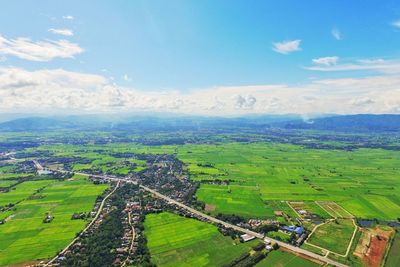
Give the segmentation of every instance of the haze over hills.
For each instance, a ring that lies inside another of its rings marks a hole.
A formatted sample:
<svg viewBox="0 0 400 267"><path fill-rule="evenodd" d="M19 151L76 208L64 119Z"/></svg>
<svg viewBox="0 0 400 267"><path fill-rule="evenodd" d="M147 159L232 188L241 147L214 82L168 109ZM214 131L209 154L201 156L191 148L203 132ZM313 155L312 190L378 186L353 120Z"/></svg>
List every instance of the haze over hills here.
<svg viewBox="0 0 400 267"><path fill-rule="evenodd" d="M387 114L381 115L362 114L356 115L333 115L321 116L305 120L301 115L291 115L264 115L236 117L231 118L221 117L179 116L169 116L165 117L157 116L146 116L140 115L132 117L130 116L121 117L96 115L84 116L33 117L20 118L0 123L0 131L4 132L21 131L50 131L78 129L107 130L166 130L195 130L248 128L251 129L274 128L305 130L316 130L346 132L364 133L373 132L377 133L382 132L400 132L400 115L391 115Z"/></svg>

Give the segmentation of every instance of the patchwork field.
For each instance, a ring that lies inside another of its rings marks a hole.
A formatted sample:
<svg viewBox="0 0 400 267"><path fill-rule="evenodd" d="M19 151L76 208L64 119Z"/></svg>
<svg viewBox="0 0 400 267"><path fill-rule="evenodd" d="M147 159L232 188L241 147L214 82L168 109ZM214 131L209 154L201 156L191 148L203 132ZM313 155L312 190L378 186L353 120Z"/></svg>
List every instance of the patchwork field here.
<svg viewBox="0 0 400 267"><path fill-rule="evenodd" d="M144 224L145 228L145 232L148 242L147 244L154 262L158 266L219 266L228 263L245 252L249 251L251 246L256 244L259 241L255 241L244 243L236 243L229 237L222 236L214 225L187 218L165 212L158 214L151 214L147 215Z"/></svg>
<svg viewBox="0 0 400 267"><path fill-rule="evenodd" d="M307 241L307 243L320 247L339 254L345 254L351 240L355 227L352 220L346 219L337 219L329 222L325 224L321 225L312 233Z"/></svg>
<svg viewBox="0 0 400 267"><path fill-rule="evenodd" d="M395 151L387 151L379 149L360 149L353 151L319 150L303 148L298 146L260 143L262 144L246 144L233 143L217 145L185 145L177 148L177 154L180 159L188 164L189 172L193 165L197 164L192 178L197 180L210 179L233 180L235 185L243 188L229 195L231 201L243 201L242 192L255 190L262 201L271 200L334 201L352 214L358 217L395 220L400 212L400 182L398 178L400 167L400 153ZM214 193L218 185L210 186L203 184L199 192L199 199L216 206L220 211L231 212ZM201 174L200 166L211 166L218 170L221 174L207 174L208 171ZM260 210L264 208L262 202L249 203L247 208ZM321 216L326 217L326 212L319 207L313 207ZM381 209L380 203L385 203L388 209ZM245 215L242 208L236 212Z"/></svg>
<svg viewBox="0 0 400 267"><path fill-rule="evenodd" d="M107 166L107 161L112 163L116 160L108 155L115 153L145 153L174 154L187 165L192 180L203 181L197 194L199 199L215 207L215 212L232 213L249 217L271 217L271 208L264 202L279 201L306 201L335 202L357 218L376 218L386 220L396 220L400 211L400 182L398 175L400 171L400 152L380 149L357 149L353 151L318 149L311 149L294 145L271 143L221 143L219 144L197 144L154 146L115 144L86 146L84 151L80 146L64 145L42 146L40 150L49 150L59 156L77 156L93 160L90 165L103 171L110 171L100 166ZM230 186L225 185L209 184L209 180L226 180ZM313 207L322 216L326 215L326 211L318 207ZM76 165L76 169L85 170L89 165ZM96 167L95 157L101 160ZM382 205L388 208L382 209Z"/></svg>
<svg viewBox="0 0 400 267"><path fill-rule="evenodd" d="M0 266L21 263L32 262L50 257L54 255L74 238L76 233L83 229L87 222L83 220L71 220L71 217L74 212L88 212L92 210L95 200L107 187L106 185L96 185L82 177L75 176L73 180L59 181L51 180L24 182L8 193L0 193L0 200L3 203L22 201L17 204L13 210L1 213L0 216L6 219L6 223L0 226ZM51 214L55 218L49 223L44 223L43 220L47 214ZM43 188L38 192L34 193L38 188Z"/></svg>
<svg viewBox="0 0 400 267"><path fill-rule="evenodd" d="M354 216L337 204L338 203L332 202L316 202L317 204L333 217L336 218L353 218Z"/></svg>
<svg viewBox="0 0 400 267"><path fill-rule="evenodd" d="M256 265L258 267L300 267L298 266L307 267L314 267L321 266L321 265L291 253L283 251L282 249L278 249L280 250L273 251L268 254L266 258Z"/></svg>

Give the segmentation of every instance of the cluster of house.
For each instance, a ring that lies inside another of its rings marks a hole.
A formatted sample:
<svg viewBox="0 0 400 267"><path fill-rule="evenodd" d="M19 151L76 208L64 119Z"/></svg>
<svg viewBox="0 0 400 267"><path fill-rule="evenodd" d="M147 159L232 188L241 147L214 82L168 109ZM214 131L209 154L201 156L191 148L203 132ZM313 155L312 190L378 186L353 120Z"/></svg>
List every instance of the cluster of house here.
<svg viewBox="0 0 400 267"><path fill-rule="evenodd" d="M306 239L308 235L304 228L300 226L284 226L283 228L286 232L291 233L295 233L297 237L297 239L293 241L295 245L300 246Z"/></svg>
<svg viewBox="0 0 400 267"><path fill-rule="evenodd" d="M124 216L123 223L122 221L124 232L123 236L121 240L121 245L116 249L117 255L113 265L119 266L123 263L128 264L128 265L132 263L131 257L136 251L138 247L137 236L141 231L136 227L139 223L141 214L141 210L142 208L140 202L135 201L135 202L128 201L126 204L126 207L123 212Z"/></svg>
<svg viewBox="0 0 400 267"><path fill-rule="evenodd" d="M247 242L255 239L256 237L252 235L248 234L244 234L240 235L241 242ZM272 243L270 239L266 237L267 238L264 238L265 249L268 251L270 251L274 250Z"/></svg>
<svg viewBox="0 0 400 267"><path fill-rule="evenodd" d="M279 223L278 221L269 219L264 220L256 219L251 219L248 221L248 225L253 228L258 227L264 225L278 225Z"/></svg>

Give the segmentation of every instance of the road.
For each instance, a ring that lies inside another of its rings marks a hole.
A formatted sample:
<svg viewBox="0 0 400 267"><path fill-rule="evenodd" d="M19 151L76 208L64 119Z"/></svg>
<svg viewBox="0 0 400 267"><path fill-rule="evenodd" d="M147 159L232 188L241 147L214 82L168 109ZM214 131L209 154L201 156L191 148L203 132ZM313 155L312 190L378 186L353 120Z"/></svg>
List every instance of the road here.
<svg viewBox="0 0 400 267"><path fill-rule="evenodd" d="M260 239L264 239L264 235L226 222L205 214L186 205L160 193L155 190L143 185L139 184L141 188L164 200L185 209L190 212L201 217L206 219L212 222L223 225L228 228L231 228L239 232L240 232L252 235ZM281 247L283 247L296 253L302 254L328 264L339 267L348 267L348 266L312 252L303 249L280 241L272 238L266 237L265 239L268 240L272 243L277 243ZM75 172L75 173L80 175L89 176L112 181L118 181L135 184L138 184L136 181L102 175L93 175L85 173ZM67 171L63 171L51 169L53 171L65 173L70 173ZM38 165L43 168L40 164Z"/></svg>
<svg viewBox="0 0 400 267"><path fill-rule="evenodd" d="M95 216L80 234L67 245L64 249L48 262L43 266L50 266L59 256L64 254L81 236L84 233L89 229L98 218L104 206L105 202L116 190L119 187L120 181L118 181L116 186L115 187L102 201L99 207Z"/></svg>

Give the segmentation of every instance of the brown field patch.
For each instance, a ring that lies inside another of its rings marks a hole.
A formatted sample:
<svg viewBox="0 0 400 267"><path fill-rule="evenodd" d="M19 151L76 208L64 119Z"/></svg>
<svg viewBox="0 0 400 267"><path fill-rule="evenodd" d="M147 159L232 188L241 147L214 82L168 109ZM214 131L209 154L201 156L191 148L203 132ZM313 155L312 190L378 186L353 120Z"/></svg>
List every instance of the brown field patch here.
<svg viewBox="0 0 400 267"><path fill-rule="evenodd" d="M203 208L207 211L214 211L216 209L215 205L207 204L205 204L205 208Z"/></svg>
<svg viewBox="0 0 400 267"><path fill-rule="evenodd" d="M387 230L377 227L373 229L363 229L363 231L360 239L353 254L359 257L366 266L371 267L379 267L383 258L385 251L387 245L391 235L393 234L393 230Z"/></svg>

